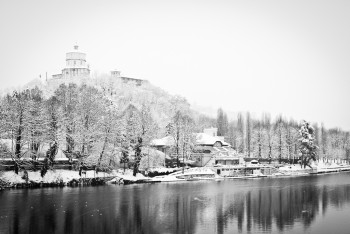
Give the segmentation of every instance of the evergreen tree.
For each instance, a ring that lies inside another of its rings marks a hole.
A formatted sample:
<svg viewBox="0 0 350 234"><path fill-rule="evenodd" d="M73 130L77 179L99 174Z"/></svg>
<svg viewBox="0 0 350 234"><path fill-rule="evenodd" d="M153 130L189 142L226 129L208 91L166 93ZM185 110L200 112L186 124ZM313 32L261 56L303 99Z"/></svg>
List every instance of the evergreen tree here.
<svg viewBox="0 0 350 234"><path fill-rule="evenodd" d="M320 149L323 159L325 160L326 157L327 159L328 151L328 137L327 130L325 128L323 122L321 125L321 142L320 147L321 145L321 151Z"/></svg>
<svg viewBox="0 0 350 234"><path fill-rule="evenodd" d="M127 147L127 143L126 145L124 144L122 148L120 162L121 163L123 164L124 171L125 173L125 168L126 166L129 162L129 148Z"/></svg>
<svg viewBox="0 0 350 234"><path fill-rule="evenodd" d="M222 136L226 137L228 133L228 127L229 127L227 114L224 112L223 118L222 133L220 136Z"/></svg>
<svg viewBox="0 0 350 234"><path fill-rule="evenodd" d="M49 144L49 148L46 152L44 163L41 170L41 176L43 177L50 168L52 168L54 161L56 155L58 150L59 145L58 144L58 139L59 117L58 110L59 104L57 98L53 95L46 103L48 129L46 133L46 140Z"/></svg>
<svg viewBox="0 0 350 234"><path fill-rule="evenodd" d="M266 142L267 154L266 154L268 159L269 159L271 163L271 161L273 157L273 149L275 145L274 136L274 131L271 125L271 119L269 115L267 114L265 114L264 117L264 122L263 122L267 140Z"/></svg>
<svg viewBox="0 0 350 234"><path fill-rule="evenodd" d="M316 162L317 151L317 147L314 143L315 135L314 129L308 122L304 121L303 122L299 131L300 138L299 139L299 148L301 155L301 166L304 166L304 169L307 165L311 168L310 162L311 160L315 160Z"/></svg>
<svg viewBox="0 0 350 234"><path fill-rule="evenodd" d="M261 158L263 157L263 153L264 145L266 144L265 140L266 141L265 131L264 130L262 121L257 120L253 122L252 139L252 153L254 156L255 157Z"/></svg>
<svg viewBox="0 0 350 234"><path fill-rule="evenodd" d="M314 129L314 133L315 137L314 142L316 145L320 145L320 134L321 136L320 130L317 123L315 123L312 125ZM320 153L320 149L318 146L317 151L317 161L319 158Z"/></svg>
<svg viewBox="0 0 350 234"><path fill-rule="evenodd" d="M246 142L247 150L246 148L247 156L250 157L251 157L251 149L252 143L251 139L252 131L252 122L251 117L249 112L247 112L246 117Z"/></svg>
<svg viewBox="0 0 350 234"><path fill-rule="evenodd" d="M278 116L280 117L277 117L274 128L275 132L276 142L276 147L279 163L283 162L282 161L283 155L287 155L285 152L286 146L285 148L286 143L285 138L285 121L284 121L282 116Z"/></svg>
<svg viewBox="0 0 350 234"><path fill-rule="evenodd" d="M217 126L216 124L218 131L217 129L217 133L219 136L223 136L224 118L224 114L222 108L219 108L217 112Z"/></svg>
<svg viewBox="0 0 350 234"><path fill-rule="evenodd" d="M245 145L244 130L244 119L242 114L240 113L238 113L237 118L237 135L238 153L239 153L243 154L245 149Z"/></svg>
<svg viewBox="0 0 350 234"><path fill-rule="evenodd" d="M228 131L228 141L235 150L237 151L237 123L235 121L231 121L229 124Z"/></svg>

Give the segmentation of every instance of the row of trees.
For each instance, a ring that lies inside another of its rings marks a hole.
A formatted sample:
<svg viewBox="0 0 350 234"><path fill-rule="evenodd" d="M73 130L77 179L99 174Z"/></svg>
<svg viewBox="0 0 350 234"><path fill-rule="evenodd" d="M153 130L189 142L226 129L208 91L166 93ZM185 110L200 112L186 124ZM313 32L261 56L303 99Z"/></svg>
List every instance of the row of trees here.
<svg viewBox="0 0 350 234"><path fill-rule="evenodd" d="M192 151L196 141L194 133L217 124L219 135L223 135L228 142L240 153L245 154L249 157L290 159L298 157L299 125L294 121L280 117L272 121L270 116L266 114L260 119L253 119L249 113L245 115L238 113L237 118L229 121L227 115L223 110L219 108L217 119L211 118L191 111L186 100L180 97L172 97L161 92L153 87L127 87L122 84L114 84L111 79L107 82L96 85L61 84L49 94L46 89L30 88L23 91L17 91L0 98L0 139L6 143L0 144L0 156L11 157L15 163L15 171L18 172L23 164L22 157L32 158L34 162L39 157L45 157L44 165L40 168L43 175L50 169L57 154L62 151L72 162L73 158L78 159L81 165L94 165L98 168L106 168L116 163L116 155L121 155L121 162L127 163L132 153L134 157L134 175L138 170L145 146L149 145L151 140L166 135L171 136L174 142L174 152L186 158ZM313 125L316 145L319 145L317 157L338 158L350 158L349 133L336 129L327 130L322 126Z"/></svg>
<svg viewBox="0 0 350 234"><path fill-rule="evenodd" d="M83 85L79 86L72 83L67 85L62 83L50 98L45 98L42 91L37 88L28 89L20 92L16 91L11 95L7 95L1 99L0 112L0 139L5 139L12 144L1 144L0 153L14 160L16 174L21 167L21 160L24 156L32 158L34 162L40 156L45 156L45 161L41 170L43 175L50 167L59 149L71 160L76 157L82 165L94 165L100 168L111 166L114 162L115 156L122 152L124 157L133 151L135 155L134 174L137 173L142 154L142 146L147 145L157 132L158 128L151 115L150 108L146 103L137 108L132 105L122 109L99 90L91 86Z"/></svg>
<svg viewBox="0 0 350 234"><path fill-rule="evenodd" d="M240 153L244 154L248 157L283 159L288 159L299 158L300 153L298 140L300 137L300 124L292 119L288 120L280 116L272 120L269 114L264 114L260 119L252 118L248 111L245 115L239 112L234 120L228 121L226 113L220 108L217 114L217 123L218 133L224 136L227 141ZM317 149L317 155L318 159L350 159L350 137L349 133L337 128L335 129L326 129L322 123L320 126L316 123L312 125L314 137L314 143L319 146Z"/></svg>

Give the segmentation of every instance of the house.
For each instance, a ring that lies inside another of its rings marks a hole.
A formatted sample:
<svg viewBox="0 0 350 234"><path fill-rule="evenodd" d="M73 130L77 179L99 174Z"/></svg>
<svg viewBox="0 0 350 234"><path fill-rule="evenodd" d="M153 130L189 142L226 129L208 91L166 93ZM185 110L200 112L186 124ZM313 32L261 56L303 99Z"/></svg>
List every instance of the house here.
<svg viewBox="0 0 350 234"><path fill-rule="evenodd" d="M217 136L216 132L218 131L215 127L210 129L204 129L203 133L194 133L196 137L195 146L192 152L187 160L193 162L189 165L193 166L197 166L201 167L206 166L212 166L217 164L226 165L235 165L243 162L242 161L236 152L228 143L223 140L223 137ZM174 148L175 142L172 136L167 136L160 139L155 139L151 142L152 146L173 158L177 157L176 153ZM183 155L178 155L181 157Z"/></svg>

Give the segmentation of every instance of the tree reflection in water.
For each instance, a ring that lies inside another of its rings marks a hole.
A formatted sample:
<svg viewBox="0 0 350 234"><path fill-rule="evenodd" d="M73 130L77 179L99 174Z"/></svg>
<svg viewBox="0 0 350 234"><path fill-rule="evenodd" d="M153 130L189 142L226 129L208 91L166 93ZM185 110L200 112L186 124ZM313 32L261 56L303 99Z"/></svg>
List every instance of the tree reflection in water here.
<svg viewBox="0 0 350 234"><path fill-rule="evenodd" d="M321 217L325 217L329 209L342 209L350 206L350 178L349 173L331 175L251 180L208 182L191 182L168 184L151 184L124 186L108 186L92 187L9 190L0 192L0 233L149 233L225 233L234 231L242 233L285 232L300 227L305 230L314 225L321 225L316 220Z"/></svg>

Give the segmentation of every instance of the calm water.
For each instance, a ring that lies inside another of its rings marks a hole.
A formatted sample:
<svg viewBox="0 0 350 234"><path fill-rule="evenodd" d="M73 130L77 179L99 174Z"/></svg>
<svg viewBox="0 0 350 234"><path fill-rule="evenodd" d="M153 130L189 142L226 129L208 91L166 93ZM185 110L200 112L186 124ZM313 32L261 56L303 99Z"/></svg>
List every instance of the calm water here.
<svg viewBox="0 0 350 234"><path fill-rule="evenodd" d="M113 185L94 187L62 188L28 189L0 191L0 233L315 233L320 234L339 233L350 234L350 173L289 178L218 181L171 183L134 185L124 186Z"/></svg>

